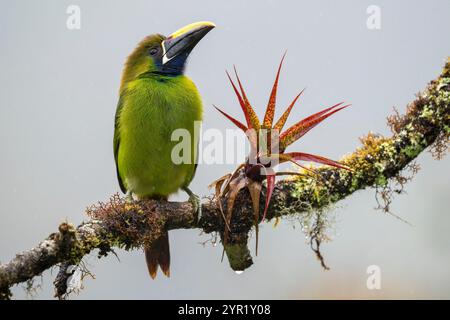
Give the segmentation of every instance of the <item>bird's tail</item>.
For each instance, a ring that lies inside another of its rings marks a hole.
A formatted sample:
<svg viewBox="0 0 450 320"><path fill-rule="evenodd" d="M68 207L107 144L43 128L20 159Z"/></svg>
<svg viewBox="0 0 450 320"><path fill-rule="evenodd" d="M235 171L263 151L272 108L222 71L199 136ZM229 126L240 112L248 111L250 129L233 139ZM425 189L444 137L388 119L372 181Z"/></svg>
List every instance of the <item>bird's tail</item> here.
<svg viewBox="0 0 450 320"><path fill-rule="evenodd" d="M148 270L152 279L156 278L158 265L163 273L168 277L170 277L170 255L169 238L167 230L159 238L152 242L151 246L145 246L144 248L146 261Z"/></svg>

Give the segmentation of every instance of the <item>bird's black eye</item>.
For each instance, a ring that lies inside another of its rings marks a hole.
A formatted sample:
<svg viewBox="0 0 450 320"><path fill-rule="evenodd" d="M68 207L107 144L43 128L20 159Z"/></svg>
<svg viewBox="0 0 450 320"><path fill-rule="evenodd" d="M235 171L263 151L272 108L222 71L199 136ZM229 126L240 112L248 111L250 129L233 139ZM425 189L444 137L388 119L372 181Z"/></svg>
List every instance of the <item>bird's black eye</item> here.
<svg viewBox="0 0 450 320"><path fill-rule="evenodd" d="M149 53L149 54L153 56L157 54L158 50L158 48L154 47L152 48L150 48Z"/></svg>

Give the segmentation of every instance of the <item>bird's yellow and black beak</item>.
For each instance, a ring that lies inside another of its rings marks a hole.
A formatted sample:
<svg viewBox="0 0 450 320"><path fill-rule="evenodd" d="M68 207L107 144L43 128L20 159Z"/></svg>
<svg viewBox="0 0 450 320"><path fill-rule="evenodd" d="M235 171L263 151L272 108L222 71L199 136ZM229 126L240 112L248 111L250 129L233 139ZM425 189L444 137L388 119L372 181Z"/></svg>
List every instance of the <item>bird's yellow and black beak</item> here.
<svg viewBox="0 0 450 320"><path fill-rule="evenodd" d="M169 73L183 70L187 58L192 50L203 37L211 30L215 27L215 23L204 21L190 24L178 30L166 38L162 43L163 54L162 59L162 68Z"/></svg>

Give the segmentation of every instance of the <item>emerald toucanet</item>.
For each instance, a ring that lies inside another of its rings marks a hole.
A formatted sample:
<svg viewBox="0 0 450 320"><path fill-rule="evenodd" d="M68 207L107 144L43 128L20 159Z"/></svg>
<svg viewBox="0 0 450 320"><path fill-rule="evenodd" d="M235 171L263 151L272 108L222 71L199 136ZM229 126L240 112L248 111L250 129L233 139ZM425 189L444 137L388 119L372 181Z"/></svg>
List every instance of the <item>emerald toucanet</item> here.
<svg viewBox="0 0 450 320"><path fill-rule="evenodd" d="M114 152L117 174L121 190L130 197L134 196L140 199L166 199L171 194L182 188L190 195L190 200L195 202L196 208L200 208L199 199L187 188L195 173L198 137L194 136L194 122L202 120L202 104L200 94L192 81L183 74L187 58L194 47L215 25L210 22L198 22L187 26L166 37L158 34L148 36L142 40L128 57L122 75L120 90L120 96L115 117ZM170 273L170 257L168 235L166 231L162 236L151 245L144 248L148 270L152 278L156 276L158 264L167 277ZM171 157L173 148L178 142L171 140L172 132L177 129L187 129L191 136L191 163L175 164Z"/></svg>

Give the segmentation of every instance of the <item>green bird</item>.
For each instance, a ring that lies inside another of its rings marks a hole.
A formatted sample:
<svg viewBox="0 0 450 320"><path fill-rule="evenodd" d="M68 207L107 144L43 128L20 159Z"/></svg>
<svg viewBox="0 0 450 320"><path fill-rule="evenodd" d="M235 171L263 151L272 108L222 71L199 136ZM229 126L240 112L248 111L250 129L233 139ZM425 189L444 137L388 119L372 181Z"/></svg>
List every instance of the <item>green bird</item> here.
<svg viewBox="0 0 450 320"><path fill-rule="evenodd" d="M127 58L122 75L117 109L115 119L115 127L113 145L117 176L121 190L128 195L129 199L164 199L181 189L188 193L197 210L201 208L199 199L187 188L195 174L198 139L194 133L194 122L202 120L202 103L200 95L194 83L184 73L187 58L194 47L215 25L210 22L197 22L180 29L168 37L157 34L148 36L142 40ZM158 265L166 276L170 276L170 261L169 240L167 232L150 246L144 248L148 270L151 277L156 277ZM178 129L188 130L190 137L190 161L179 162L172 159L172 149L180 142L171 140L172 133Z"/></svg>

